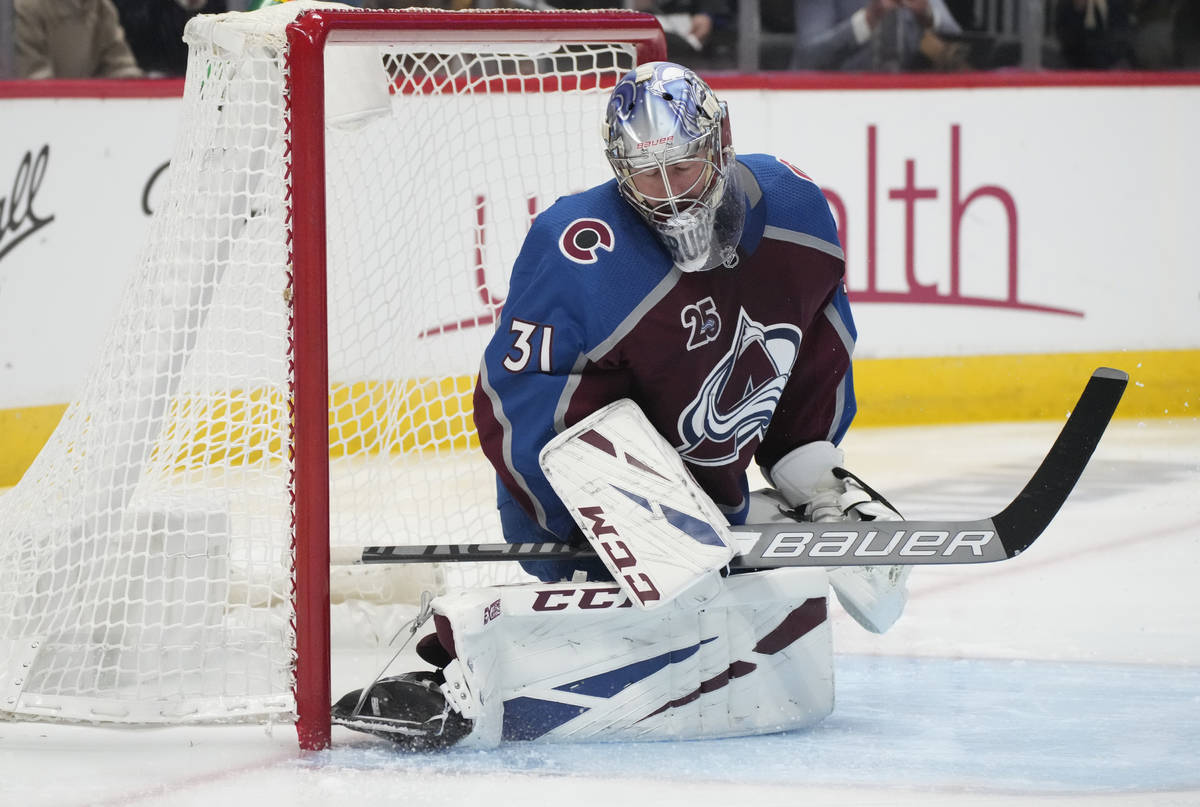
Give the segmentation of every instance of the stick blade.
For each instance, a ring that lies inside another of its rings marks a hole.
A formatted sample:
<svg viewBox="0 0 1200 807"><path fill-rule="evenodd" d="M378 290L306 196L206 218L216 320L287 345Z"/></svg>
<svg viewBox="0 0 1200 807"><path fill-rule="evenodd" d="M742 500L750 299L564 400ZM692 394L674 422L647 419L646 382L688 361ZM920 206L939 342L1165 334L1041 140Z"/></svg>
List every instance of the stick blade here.
<svg viewBox="0 0 1200 807"><path fill-rule="evenodd" d="M1019 554L1027 549L1046 528L1062 506L1084 470L1114 414L1128 384L1128 373L1117 369L1102 367L1094 371L1062 430L1039 467L1018 496L993 519L1009 558Z"/></svg>

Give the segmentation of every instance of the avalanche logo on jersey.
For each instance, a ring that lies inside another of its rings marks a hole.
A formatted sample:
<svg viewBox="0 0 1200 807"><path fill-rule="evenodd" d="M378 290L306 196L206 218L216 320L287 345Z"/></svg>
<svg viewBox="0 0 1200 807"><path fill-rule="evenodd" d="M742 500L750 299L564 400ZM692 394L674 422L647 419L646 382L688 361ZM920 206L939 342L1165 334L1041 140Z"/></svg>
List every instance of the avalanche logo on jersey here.
<svg viewBox="0 0 1200 807"><path fill-rule="evenodd" d="M684 459L697 465L718 466L734 461L745 447L763 436L779 401L799 351L802 335L800 329L791 324L763 325L751 319L743 309L739 313L737 328L731 347L705 379L696 397L681 412L677 428L684 443L676 449Z"/></svg>
<svg viewBox="0 0 1200 807"><path fill-rule="evenodd" d="M559 247L562 254L572 261L581 264L595 264L598 258L598 250L602 249L612 252L616 240L612 229L606 222L596 219L582 218L572 221L563 231L559 240Z"/></svg>

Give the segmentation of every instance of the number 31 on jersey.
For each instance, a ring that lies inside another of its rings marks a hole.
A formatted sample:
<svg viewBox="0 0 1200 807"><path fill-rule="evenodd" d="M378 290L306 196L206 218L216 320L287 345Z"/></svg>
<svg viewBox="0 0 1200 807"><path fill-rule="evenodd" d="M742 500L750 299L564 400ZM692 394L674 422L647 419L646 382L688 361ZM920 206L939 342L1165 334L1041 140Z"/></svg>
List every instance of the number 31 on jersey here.
<svg viewBox="0 0 1200 807"><path fill-rule="evenodd" d="M538 356L538 369L545 373L551 372L551 359L553 335L553 326L519 320L514 318L510 328L513 338L513 345L503 362L503 366L512 373L522 372L527 368L535 352L533 344L536 336L539 343Z"/></svg>

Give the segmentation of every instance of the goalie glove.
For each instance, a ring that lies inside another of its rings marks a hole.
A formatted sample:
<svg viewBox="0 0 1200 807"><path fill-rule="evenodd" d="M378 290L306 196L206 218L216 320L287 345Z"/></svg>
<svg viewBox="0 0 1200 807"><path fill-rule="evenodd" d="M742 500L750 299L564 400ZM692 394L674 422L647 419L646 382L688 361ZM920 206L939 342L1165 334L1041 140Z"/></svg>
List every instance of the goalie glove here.
<svg viewBox="0 0 1200 807"><path fill-rule="evenodd" d="M780 459L767 475L788 504L794 508L793 515L799 519L818 522L888 520L901 518L899 512L882 496L856 476L843 468L844 452L830 442L820 441L800 446ZM883 633L897 621L903 611L907 598L906 584L911 566L849 566L829 569L830 583L844 609L864 628L875 633Z"/></svg>
<svg viewBox="0 0 1200 807"><path fill-rule="evenodd" d="M855 475L843 468L844 452L830 442L821 441L807 444L794 450L780 459L770 471L769 478L791 507L796 509L797 519L818 522L855 520L868 521L878 519L888 520L901 518L899 512L881 495Z"/></svg>

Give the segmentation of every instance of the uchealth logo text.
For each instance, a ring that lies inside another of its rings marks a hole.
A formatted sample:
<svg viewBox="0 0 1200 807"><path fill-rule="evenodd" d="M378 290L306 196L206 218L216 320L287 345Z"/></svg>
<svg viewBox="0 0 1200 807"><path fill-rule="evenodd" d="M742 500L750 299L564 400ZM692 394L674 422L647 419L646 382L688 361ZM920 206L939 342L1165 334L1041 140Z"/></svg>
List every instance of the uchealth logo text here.
<svg viewBox="0 0 1200 807"><path fill-rule="evenodd" d="M1032 301L1021 296L1020 197L997 179L973 185L964 178L976 175L978 154L962 124L951 124L944 151L923 149L921 159L888 160L886 155L904 153L899 146L884 149L887 132L878 124L866 125L863 158L850 177L866 176L866 185L823 175L820 186L835 218L839 238L846 255L846 285L851 304L977 307L992 313L1006 309L1082 318L1083 312L1052 301ZM471 269L477 301L462 299L464 310L477 309L471 316L426 327L420 335L424 338L463 329L492 327L503 302L504 267L511 266L512 256L495 255L488 247L489 222L520 215L520 202L502 203L481 193L476 197L474 258ZM964 243L965 225L972 220L990 222L985 242ZM632 85L617 85L612 101L621 109L632 97L617 97ZM530 222L540 209L536 196L524 199ZM782 158L780 162L804 181L811 181L803 171ZM995 269L981 263L979 255L998 256ZM588 257L587 241L578 245L578 257ZM488 207L505 207L505 213L487 216ZM922 253L947 256L945 261L919 257ZM930 238L944 239L944 246L929 247ZM969 290L995 286L996 292L974 293ZM914 135L929 140L932 132Z"/></svg>
<svg viewBox="0 0 1200 807"><path fill-rule="evenodd" d="M589 529L604 554L612 561L616 572L628 585L631 592L643 603L661 599L661 595L651 579L643 572L638 569L638 560L628 546L620 537L615 527L607 521L601 507L597 506L580 507L580 514L590 522Z"/></svg>
<svg viewBox="0 0 1200 807"><path fill-rule="evenodd" d="M32 151L26 151L17 166L8 197L0 197L0 260L29 237L54 221L54 215L40 215L36 208L37 196L47 171L50 152L49 144L42 146L35 156Z"/></svg>
<svg viewBox="0 0 1200 807"><path fill-rule="evenodd" d="M925 168L918 173L917 159L905 159L903 166L880 165L880 126L867 125L865 157L866 181L865 196L844 194L823 181L822 190L836 219L839 238L846 254L846 274L850 303L933 304L1013 309L1050 314L1083 317L1083 312L1059 306L1031 302L1020 297L1019 222L1017 199L1011 191L998 183L968 187L962 182L969 164L960 124L951 124L945 161L932 157L921 158ZM963 225L969 218L992 217L999 210L1003 225L992 229L999 237L985 245L973 245L973 250L1004 255L1004 277L1002 295L975 295L965 292L966 286L978 286L979 271L963 246ZM927 239L942 231L936 225L935 212L939 206L948 214L946 221L948 264L917 266L918 238ZM881 279L883 261L903 260L901 285ZM866 237L861 251L847 241L851 231ZM901 243L880 239L880 231L903 233ZM881 222L899 217L903 223L898 229L880 227ZM887 188L884 177L903 176L903 183ZM808 179L800 170L781 160L793 172Z"/></svg>
<svg viewBox="0 0 1200 807"><path fill-rule="evenodd" d="M851 530L822 532L819 538L811 531L783 532L776 534L760 555L764 558L780 559L805 557L820 558L869 557L880 558L928 557L937 555L950 556L962 550L968 551L977 557L984 557L984 548L996 537L993 530L964 530L956 531L932 530L896 531L892 533L875 529Z"/></svg>

